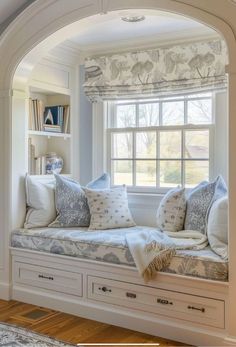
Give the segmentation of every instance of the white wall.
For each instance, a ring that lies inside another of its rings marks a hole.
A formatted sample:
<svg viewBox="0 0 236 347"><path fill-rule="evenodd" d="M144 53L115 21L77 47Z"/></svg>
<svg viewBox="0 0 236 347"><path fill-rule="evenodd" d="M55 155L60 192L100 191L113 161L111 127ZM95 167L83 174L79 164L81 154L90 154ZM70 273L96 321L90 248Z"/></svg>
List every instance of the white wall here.
<svg viewBox="0 0 236 347"><path fill-rule="evenodd" d="M84 93L83 87L84 79L84 66L80 64L79 71L79 161L80 183L83 185L87 184L92 178L92 140L93 142L92 133L92 104L88 100Z"/></svg>
<svg viewBox="0 0 236 347"><path fill-rule="evenodd" d="M215 174L221 175L228 184L228 121L227 98L227 91L223 91L216 94L215 103L215 120L216 124L215 133L215 157L214 164Z"/></svg>

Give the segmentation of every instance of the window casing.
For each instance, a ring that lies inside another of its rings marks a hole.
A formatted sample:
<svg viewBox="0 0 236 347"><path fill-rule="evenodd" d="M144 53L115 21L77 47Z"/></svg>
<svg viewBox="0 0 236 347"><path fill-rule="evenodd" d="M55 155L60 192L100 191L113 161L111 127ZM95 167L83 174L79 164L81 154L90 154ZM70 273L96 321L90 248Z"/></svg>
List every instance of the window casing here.
<svg viewBox="0 0 236 347"><path fill-rule="evenodd" d="M213 175L214 149L214 127L213 92L195 95L185 95L181 96L148 100L132 100L113 102L108 103L106 136L107 160L107 168L111 175L112 185L124 184L128 186L129 191L142 192L163 192L178 185L189 188L197 184L201 181L211 179Z"/></svg>

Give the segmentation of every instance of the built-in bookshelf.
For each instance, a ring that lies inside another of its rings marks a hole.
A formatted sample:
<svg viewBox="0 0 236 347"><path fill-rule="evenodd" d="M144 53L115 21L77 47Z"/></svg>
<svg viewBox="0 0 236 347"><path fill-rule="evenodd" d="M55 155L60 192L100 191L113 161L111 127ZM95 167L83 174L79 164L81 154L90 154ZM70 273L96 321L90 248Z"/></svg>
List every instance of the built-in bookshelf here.
<svg viewBox="0 0 236 347"><path fill-rule="evenodd" d="M35 175L43 175L47 173L45 168L46 158L50 153L54 153L63 159L63 167L61 173L64 174L71 174L71 132L70 134L71 125L70 95L57 93L53 91L45 89L35 88L31 86L29 89L28 112L28 129L27 133L28 139L28 173Z"/></svg>

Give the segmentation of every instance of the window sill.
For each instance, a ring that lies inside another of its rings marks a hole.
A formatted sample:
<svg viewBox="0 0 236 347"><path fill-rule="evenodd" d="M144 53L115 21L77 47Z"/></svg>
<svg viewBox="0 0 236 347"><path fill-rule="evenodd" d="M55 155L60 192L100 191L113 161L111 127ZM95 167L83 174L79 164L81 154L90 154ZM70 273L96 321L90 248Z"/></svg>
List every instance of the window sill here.
<svg viewBox="0 0 236 347"><path fill-rule="evenodd" d="M142 193L132 192L128 192L128 198L129 204L131 208L136 208L151 209L156 208L158 207L161 200L165 194L157 193Z"/></svg>

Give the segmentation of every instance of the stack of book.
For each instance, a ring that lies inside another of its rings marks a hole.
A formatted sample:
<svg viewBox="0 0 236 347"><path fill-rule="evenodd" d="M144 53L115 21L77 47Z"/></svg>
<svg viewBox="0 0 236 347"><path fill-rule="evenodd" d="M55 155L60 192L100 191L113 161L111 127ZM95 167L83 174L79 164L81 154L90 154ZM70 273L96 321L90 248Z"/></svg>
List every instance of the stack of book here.
<svg viewBox="0 0 236 347"><path fill-rule="evenodd" d="M44 108L45 110L44 104L42 100L34 99L33 101L30 97L29 102L29 129L32 130L39 131L43 131L44 115Z"/></svg>
<svg viewBox="0 0 236 347"><path fill-rule="evenodd" d="M29 174L33 175L34 174L35 174L36 165L35 160L35 147L32 143L32 141L30 137L28 140L28 170Z"/></svg>
<svg viewBox="0 0 236 347"><path fill-rule="evenodd" d="M70 110L69 105L60 106L62 105L51 106L45 107L43 101L38 99L29 99L29 130L42 131L50 132L69 133L71 128L69 127L70 121Z"/></svg>
<svg viewBox="0 0 236 347"><path fill-rule="evenodd" d="M69 107L68 105L62 106L58 105L58 106L45 107L44 118L44 123L43 125L44 131L68 133L69 131L69 115L70 117L69 111Z"/></svg>
<svg viewBox="0 0 236 347"><path fill-rule="evenodd" d="M42 156L36 157L35 150L35 145L32 144L32 140L30 137L28 140L28 173L31 175L45 175L46 173L46 156Z"/></svg>
<svg viewBox="0 0 236 347"><path fill-rule="evenodd" d="M41 156L37 158L35 158L35 174L38 175L45 175L46 173L46 156Z"/></svg>

